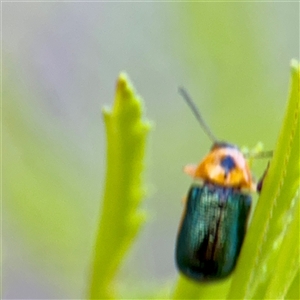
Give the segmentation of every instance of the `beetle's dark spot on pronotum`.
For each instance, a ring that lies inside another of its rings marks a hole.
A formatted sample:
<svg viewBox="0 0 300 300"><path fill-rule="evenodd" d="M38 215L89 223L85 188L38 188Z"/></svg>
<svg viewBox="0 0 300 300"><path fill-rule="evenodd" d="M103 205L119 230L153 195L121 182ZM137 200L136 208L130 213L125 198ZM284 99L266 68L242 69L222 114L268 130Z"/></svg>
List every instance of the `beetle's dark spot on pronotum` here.
<svg viewBox="0 0 300 300"><path fill-rule="evenodd" d="M235 164L234 160L231 156L227 155L222 158L221 163L220 163L223 168L225 172L225 178L229 172L233 169L234 169L236 165Z"/></svg>

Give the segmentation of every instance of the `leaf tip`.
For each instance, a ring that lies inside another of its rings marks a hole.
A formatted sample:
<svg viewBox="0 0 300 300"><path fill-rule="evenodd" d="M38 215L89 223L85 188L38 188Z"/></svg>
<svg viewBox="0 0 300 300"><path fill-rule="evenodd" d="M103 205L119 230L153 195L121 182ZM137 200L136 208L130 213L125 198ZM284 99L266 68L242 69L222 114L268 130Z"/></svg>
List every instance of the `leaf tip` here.
<svg viewBox="0 0 300 300"><path fill-rule="evenodd" d="M122 71L124 72L120 72L120 73L117 80L116 87L116 93L120 98L121 99L127 100L134 97L134 93L135 94L133 86L126 72Z"/></svg>

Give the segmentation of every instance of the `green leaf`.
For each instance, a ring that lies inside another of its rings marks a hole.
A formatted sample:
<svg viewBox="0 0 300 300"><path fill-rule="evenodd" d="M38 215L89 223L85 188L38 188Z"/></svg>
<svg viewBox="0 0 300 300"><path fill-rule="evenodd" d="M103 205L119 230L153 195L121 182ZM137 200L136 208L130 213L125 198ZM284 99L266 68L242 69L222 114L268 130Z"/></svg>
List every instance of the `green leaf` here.
<svg viewBox="0 0 300 300"><path fill-rule="evenodd" d="M173 295L173 299L219 299L224 298L227 293L231 279L228 279L217 282L211 283L194 282L182 276L180 276L178 281Z"/></svg>
<svg viewBox="0 0 300 300"><path fill-rule="evenodd" d="M299 276L299 194L300 190L299 183L300 176L299 153L299 63L292 60L292 75L289 102L281 131L273 157L263 185L263 189L256 208L251 225L247 234L228 296L229 299L281 299L285 298L296 277Z"/></svg>
<svg viewBox="0 0 300 300"><path fill-rule="evenodd" d="M288 290L285 298L288 299L300 299L300 291L299 287L300 277L300 273L299 268L297 274L295 277L291 285Z"/></svg>
<svg viewBox="0 0 300 300"><path fill-rule="evenodd" d="M125 253L132 243L145 219L145 215L138 207L144 195L144 189L141 176L142 171L144 167L144 157L146 138L150 127L149 123L142 121L142 108L140 99L133 90L125 74L121 74L117 81L115 101L112 110L107 108L103 109L103 114L106 127L107 145L107 162L106 179L100 221L98 229L94 253L91 282L90 283L90 299L114 298L114 289L112 285L112 281L124 257Z"/></svg>

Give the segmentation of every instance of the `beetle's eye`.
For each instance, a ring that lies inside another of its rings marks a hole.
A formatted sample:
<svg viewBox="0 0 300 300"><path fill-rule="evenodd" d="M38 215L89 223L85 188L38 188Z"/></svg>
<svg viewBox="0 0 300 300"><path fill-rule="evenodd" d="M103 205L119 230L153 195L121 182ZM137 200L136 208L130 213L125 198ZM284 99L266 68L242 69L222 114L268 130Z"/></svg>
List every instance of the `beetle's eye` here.
<svg viewBox="0 0 300 300"><path fill-rule="evenodd" d="M233 158L229 155L225 156L221 159L220 165L224 168L222 169L224 169L226 174L230 172L231 170L235 168L235 166L236 166Z"/></svg>

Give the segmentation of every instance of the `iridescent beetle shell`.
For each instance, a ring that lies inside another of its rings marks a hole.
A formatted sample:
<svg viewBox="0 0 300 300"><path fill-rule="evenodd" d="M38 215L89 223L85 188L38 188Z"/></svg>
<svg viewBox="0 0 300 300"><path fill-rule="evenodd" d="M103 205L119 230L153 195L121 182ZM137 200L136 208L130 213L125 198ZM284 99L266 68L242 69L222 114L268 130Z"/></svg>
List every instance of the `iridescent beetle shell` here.
<svg viewBox="0 0 300 300"><path fill-rule="evenodd" d="M183 274L192 279L200 281L221 279L229 275L233 270L236 264L238 256L240 252L246 230L248 217L251 205L251 199L250 192L256 191L256 185L252 179L250 169L246 160L241 152L236 146L226 143L217 142L213 146L211 150L205 158L197 165L189 165L185 167L184 171L195 179L195 183L191 187L189 191L181 223L178 234L176 248L176 260L178 268Z"/></svg>

